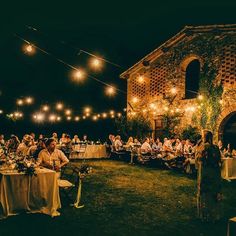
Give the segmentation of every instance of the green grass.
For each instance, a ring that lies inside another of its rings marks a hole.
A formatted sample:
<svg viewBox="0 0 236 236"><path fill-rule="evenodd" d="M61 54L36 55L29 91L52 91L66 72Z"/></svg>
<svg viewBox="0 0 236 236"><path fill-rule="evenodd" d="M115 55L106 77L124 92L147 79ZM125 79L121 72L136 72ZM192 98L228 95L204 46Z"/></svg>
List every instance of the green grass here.
<svg viewBox="0 0 236 236"><path fill-rule="evenodd" d="M125 163L107 160L100 161L87 161L93 168L93 173L84 179L82 193L82 201L86 206L81 209L76 209L66 205L64 200L64 206L60 209L61 217L52 218L48 216L39 214L21 214L17 216L8 217L7 219L0 221L0 236L11 235L101 235L180 235L203 236L217 235L222 236L226 235L228 218L236 216L236 203L235 199L236 191L236 182L224 182L223 186L224 196L224 202L223 206L224 216L222 221L216 224L204 224L196 219L196 180L180 173L172 171L148 168L143 166L132 166ZM75 163L75 165L80 165L80 163Z"/></svg>

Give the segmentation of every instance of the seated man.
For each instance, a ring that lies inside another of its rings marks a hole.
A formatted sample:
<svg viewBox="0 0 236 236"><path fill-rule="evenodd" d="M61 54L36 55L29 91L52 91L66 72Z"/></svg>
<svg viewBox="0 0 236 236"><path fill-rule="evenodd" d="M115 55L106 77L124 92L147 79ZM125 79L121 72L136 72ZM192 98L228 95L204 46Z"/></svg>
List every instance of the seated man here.
<svg viewBox="0 0 236 236"><path fill-rule="evenodd" d="M56 141L53 139L55 138L50 138L46 140L45 143L46 148L41 151L40 152L38 156L38 164L45 167L56 171L59 172L61 168L62 167L68 163L69 161L68 159L63 152L57 149L56 148Z"/></svg>

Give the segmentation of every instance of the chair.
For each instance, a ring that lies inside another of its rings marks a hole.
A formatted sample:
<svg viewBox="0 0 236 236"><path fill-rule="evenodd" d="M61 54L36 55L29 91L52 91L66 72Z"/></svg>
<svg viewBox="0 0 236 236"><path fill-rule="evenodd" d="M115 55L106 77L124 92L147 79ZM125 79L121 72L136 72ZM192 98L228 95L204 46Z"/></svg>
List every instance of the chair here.
<svg viewBox="0 0 236 236"><path fill-rule="evenodd" d="M68 164L68 166L66 166L62 169L61 173L61 177L62 178L58 179L58 185L62 194L65 196L70 203L75 199L71 198L73 197L73 192L77 190L78 189L79 181L79 169L76 167Z"/></svg>

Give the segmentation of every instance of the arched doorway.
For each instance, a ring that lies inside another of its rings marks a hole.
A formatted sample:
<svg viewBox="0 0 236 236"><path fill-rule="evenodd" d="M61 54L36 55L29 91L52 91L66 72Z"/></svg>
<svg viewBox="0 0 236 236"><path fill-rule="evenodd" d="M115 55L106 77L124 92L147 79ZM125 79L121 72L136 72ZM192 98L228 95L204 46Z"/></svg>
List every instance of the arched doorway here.
<svg viewBox="0 0 236 236"><path fill-rule="evenodd" d="M222 139L224 146L227 146L228 143L230 143L232 148L236 149L236 111L234 112L233 112L228 115L222 120L219 131L220 135L221 140Z"/></svg>

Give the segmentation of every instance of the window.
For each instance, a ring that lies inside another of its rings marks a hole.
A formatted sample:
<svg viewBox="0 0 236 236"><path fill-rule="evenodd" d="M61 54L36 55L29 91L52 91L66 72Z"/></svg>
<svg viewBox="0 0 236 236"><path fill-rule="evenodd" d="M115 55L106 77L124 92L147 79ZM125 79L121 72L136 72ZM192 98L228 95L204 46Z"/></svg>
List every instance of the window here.
<svg viewBox="0 0 236 236"><path fill-rule="evenodd" d="M185 84L185 98L187 99L196 98L199 90L199 86L200 68L200 64L199 60L195 59L188 64L188 65L186 69Z"/></svg>

